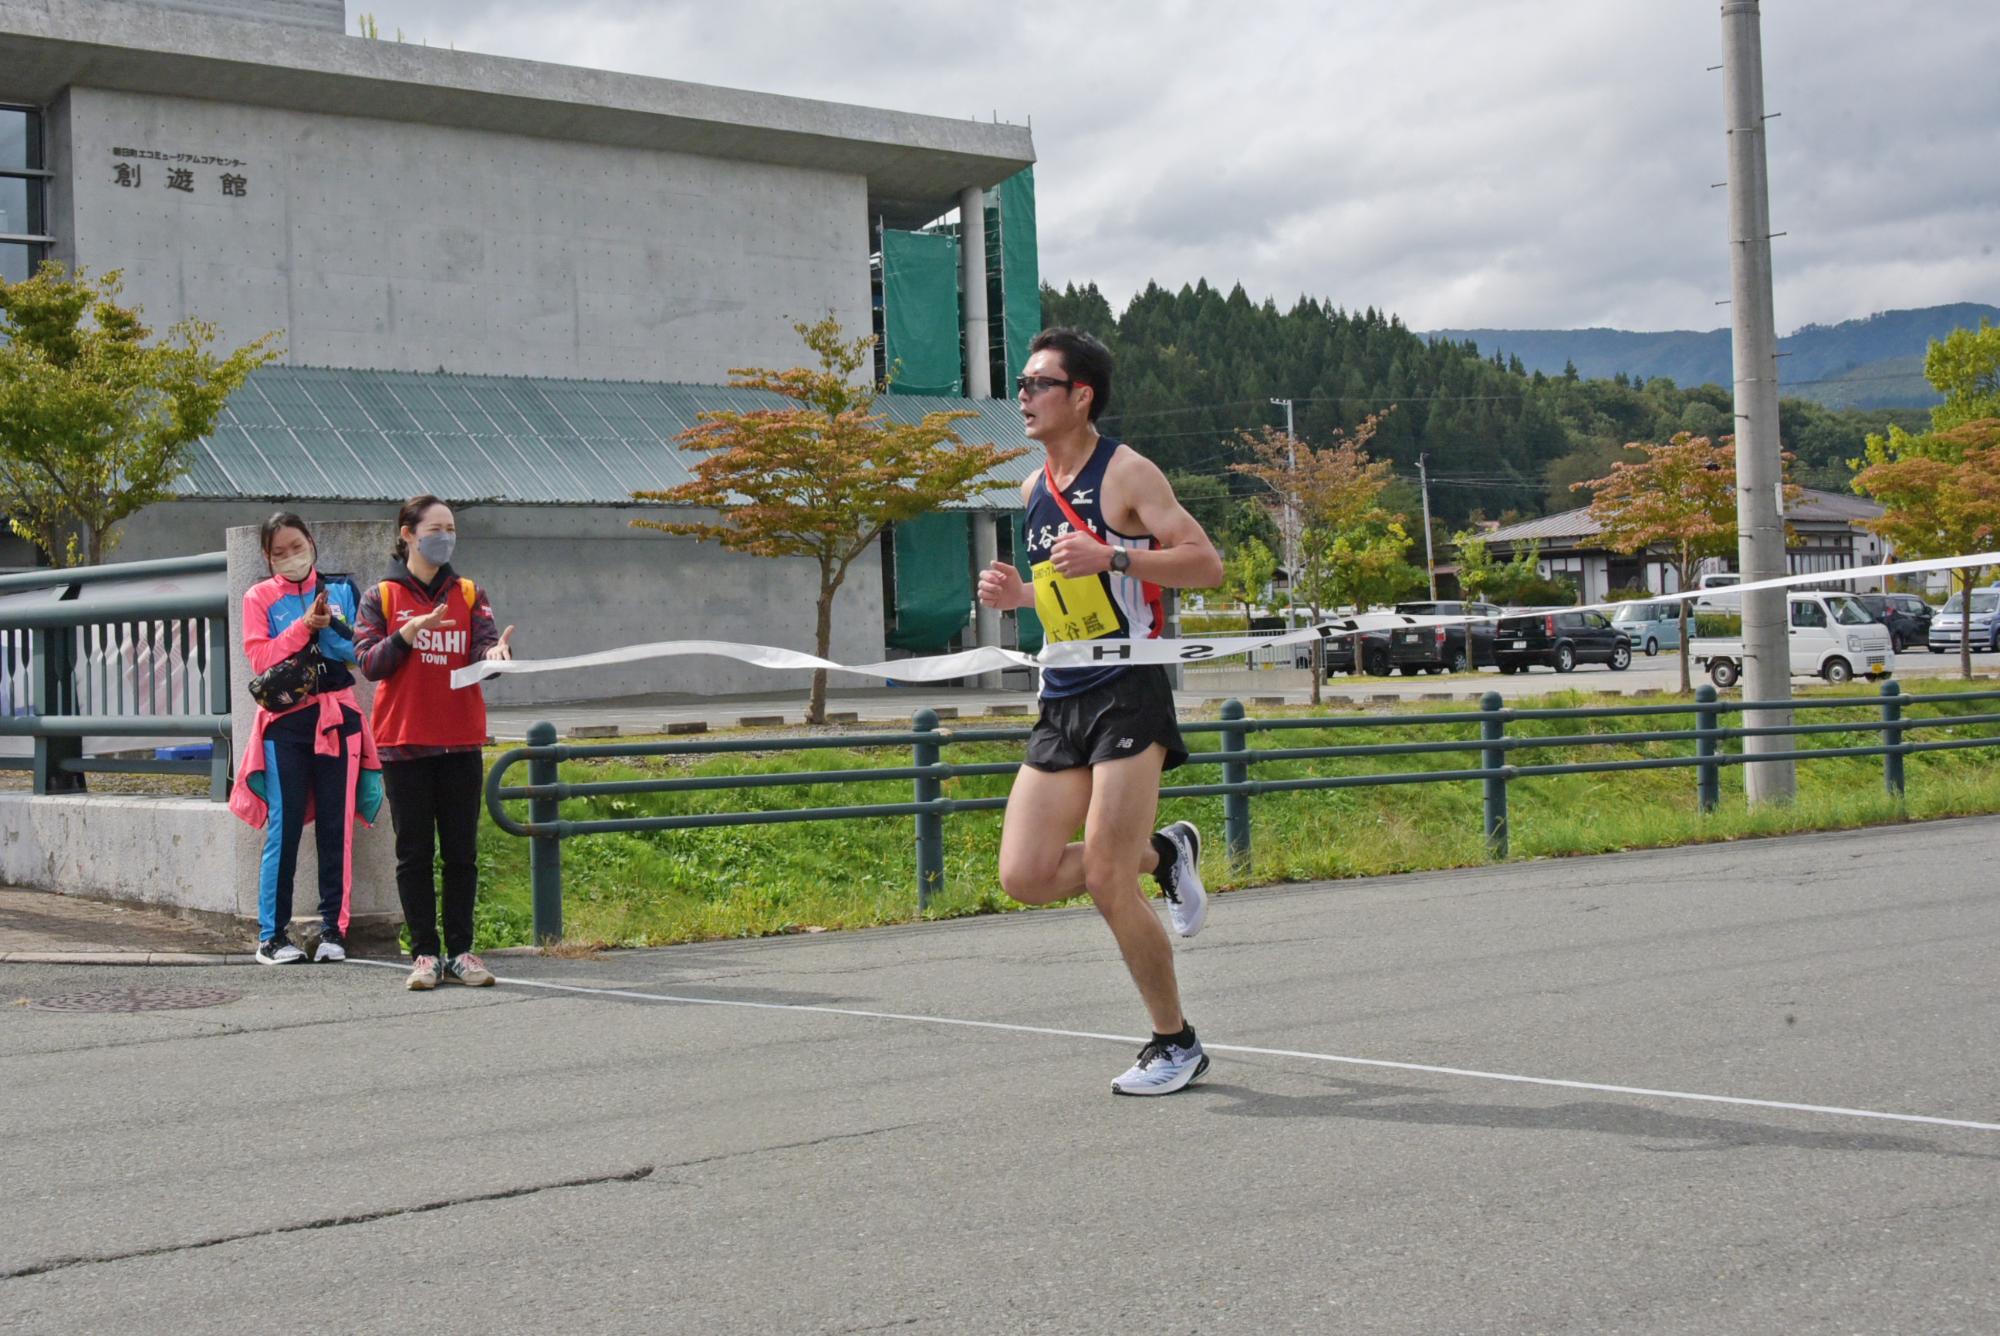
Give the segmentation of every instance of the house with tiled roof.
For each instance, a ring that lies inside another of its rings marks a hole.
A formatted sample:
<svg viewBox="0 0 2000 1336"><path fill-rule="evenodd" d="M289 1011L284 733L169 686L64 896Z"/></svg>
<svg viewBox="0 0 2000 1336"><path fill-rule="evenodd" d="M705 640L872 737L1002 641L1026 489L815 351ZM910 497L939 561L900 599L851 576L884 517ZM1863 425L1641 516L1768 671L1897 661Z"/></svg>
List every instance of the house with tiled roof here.
<svg viewBox="0 0 2000 1336"><path fill-rule="evenodd" d="M1497 561L1510 561L1530 543L1537 544L1539 568L1544 576L1575 584L1584 603L1601 602L1614 590L1642 589L1655 593L1675 593L1679 587L1670 564L1656 554L1615 552L1603 543L1600 527L1587 506L1498 527L1484 536L1490 555ZM1788 569L1791 574L1828 573L1829 585L1860 593L1881 590L1881 578L1843 582L1837 574L1844 570L1893 561L1888 543L1863 528L1863 522L1883 514L1880 504L1859 496L1804 488L1786 507ZM1709 560L1703 571L1731 571L1737 567L1734 556Z"/></svg>

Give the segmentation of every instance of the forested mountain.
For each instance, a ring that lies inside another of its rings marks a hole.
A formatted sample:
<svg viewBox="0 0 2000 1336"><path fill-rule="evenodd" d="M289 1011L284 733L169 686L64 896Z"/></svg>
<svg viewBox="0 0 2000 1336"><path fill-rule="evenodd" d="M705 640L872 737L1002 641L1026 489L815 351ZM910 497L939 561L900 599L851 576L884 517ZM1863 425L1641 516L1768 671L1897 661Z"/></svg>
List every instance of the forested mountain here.
<svg viewBox="0 0 2000 1336"><path fill-rule="evenodd" d="M1179 476L1216 478L1238 498L1255 489L1227 468L1245 457L1235 439L1239 430L1285 425L1284 409L1270 399L1291 398L1299 436L1321 443L1335 427L1351 429L1368 414L1391 408L1370 450L1414 484L1419 453L1428 455L1434 512L1454 526L1475 512L1491 518L1571 508L1589 499L1568 490L1569 483L1603 475L1630 441L1664 441L1681 429L1718 437L1733 427L1728 391L1711 385L1686 389L1663 377L1641 383L1622 373L1605 380L1529 368L1519 356L1487 355L1467 342L1417 335L1384 311L1345 312L1333 303L1303 298L1288 309L1251 301L1239 286L1226 293L1203 282L1173 291L1151 284L1117 314L1095 286L1043 289L1043 323L1076 325L1106 340L1118 360L1113 392L1102 426ZM1832 411L1801 400L1785 401L1781 428L1786 447L1798 456L1792 476L1807 485L1846 488L1846 460L1860 455L1864 436L1892 420L1920 427L1928 420L1921 410ZM1414 486L1395 503L1415 517Z"/></svg>
<svg viewBox="0 0 2000 1336"><path fill-rule="evenodd" d="M1917 309L1889 311L1829 326L1807 324L1779 341L1783 382L1789 394L1831 407L1931 406L1939 398L1923 378L1922 361L1929 342L1960 328L1978 329L1982 319L2000 322L2000 308L1973 302ZM1576 330L1438 330L1429 336L1456 342L1472 341L1483 351L1519 357L1528 369L1558 375L1571 363L1585 377L1607 377L1622 373L1639 382L1664 376L1684 385L1732 383L1730 330L1641 332L1595 328Z"/></svg>

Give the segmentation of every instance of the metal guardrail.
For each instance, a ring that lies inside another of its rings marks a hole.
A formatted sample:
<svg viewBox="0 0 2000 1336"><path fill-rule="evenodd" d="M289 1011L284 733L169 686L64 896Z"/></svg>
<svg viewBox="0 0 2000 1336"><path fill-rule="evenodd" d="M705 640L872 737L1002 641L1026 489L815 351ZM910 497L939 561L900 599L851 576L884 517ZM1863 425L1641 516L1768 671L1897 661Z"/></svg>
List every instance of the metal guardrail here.
<svg viewBox="0 0 2000 1336"><path fill-rule="evenodd" d="M227 568L224 553L192 557L0 576L0 596L61 590L53 599L0 599L0 737L29 737L35 742L31 757L0 757L0 769L32 771L35 794L79 792L88 773L208 774L211 799L226 800L230 773L228 602L226 592L134 594L77 600L79 590L90 585L222 572ZM83 756L85 737L209 739L214 744L207 760Z"/></svg>
<svg viewBox="0 0 2000 1336"><path fill-rule="evenodd" d="M1701 811L1712 812L1719 801L1721 767L1767 761L1882 756L1886 790L1899 800L1905 791L1904 757L1925 752L2000 746L2000 736L1907 741L1906 734L1928 728L2000 724L2000 712L1908 718L1907 706L2000 700L2000 690L1905 696L1892 681L1878 695L1783 701L1720 701L1711 685L1699 688L1692 703L1513 710L1490 691L1478 710L1421 714L1249 719L1238 700L1224 702L1219 720L1183 724L1182 733L1219 733L1220 750L1192 753L1187 764L1221 767L1221 782L1164 787L1162 798L1222 796L1228 855L1237 867L1247 867L1251 848L1251 797L1267 794L1424 783L1480 782L1484 794L1483 827L1490 856L1505 859L1509 849L1508 791L1512 783L1542 776L1694 768ZM1015 773L1018 762L954 764L940 760L944 747L974 743L1026 741L1028 729L942 729L932 710L917 710L910 731L828 737L559 745L553 723L535 723L525 745L497 756L486 778L486 804L500 830L529 839L535 939L559 938L562 930L562 841L596 833L682 830L725 826L900 817L914 818L919 911L944 884L943 822L950 814L1001 809L1005 797L947 799L940 786L948 779ZM560 816L563 801L610 796L905 781L912 782L912 801L774 810L574 820ZM567 783L557 773L561 761L873 748L910 747L911 765L898 767ZM1252 766L1279 761L1431 755L1474 752L1476 763L1444 769L1252 780ZM1252 749L1251 735L1289 730L1474 727L1477 735L1428 741ZM1516 764L1510 757L1532 751L1643 743L1692 743L1692 754L1563 763ZM1695 727L1632 732L1509 734L1508 724L1535 721L1630 719L1693 714ZM1723 744L1754 736L1801 736L1876 731L1883 740L1872 746L1807 747L1748 755L1723 751ZM1872 718L1776 726L1725 726L1725 714L1798 708L1876 711ZM508 785L508 770L526 764L529 783ZM515 820L504 805L528 802L528 820Z"/></svg>

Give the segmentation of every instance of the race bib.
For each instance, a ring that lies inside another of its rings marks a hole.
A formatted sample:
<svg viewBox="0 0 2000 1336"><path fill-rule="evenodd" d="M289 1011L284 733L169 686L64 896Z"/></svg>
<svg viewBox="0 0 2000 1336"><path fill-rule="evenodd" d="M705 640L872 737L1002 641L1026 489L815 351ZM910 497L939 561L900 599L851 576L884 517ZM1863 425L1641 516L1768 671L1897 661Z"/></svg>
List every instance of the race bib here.
<svg viewBox="0 0 2000 1336"><path fill-rule="evenodd" d="M1110 601L1104 581L1096 575L1065 577L1058 573L1051 560L1033 564L1032 577L1037 614L1042 624L1046 640L1052 641L1089 640L1117 634L1119 629L1118 617Z"/></svg>

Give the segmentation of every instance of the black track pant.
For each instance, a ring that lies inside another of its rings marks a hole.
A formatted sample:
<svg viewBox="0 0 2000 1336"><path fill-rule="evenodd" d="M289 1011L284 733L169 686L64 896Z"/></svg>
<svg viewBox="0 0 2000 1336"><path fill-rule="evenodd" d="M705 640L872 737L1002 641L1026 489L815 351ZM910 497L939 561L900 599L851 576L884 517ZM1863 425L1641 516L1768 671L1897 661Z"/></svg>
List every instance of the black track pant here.
<svg viewBox="0 0 2000 1336"><path fill-rule="evenodd" d="M415 759L383 762L384 788L394 824L397 861L397 888L414 956L456 956L472 949L477 878L476 845L483 778L483 755L475 750ZM438 935L437 888L432 871L442 855L443 950Z"/></svg>

